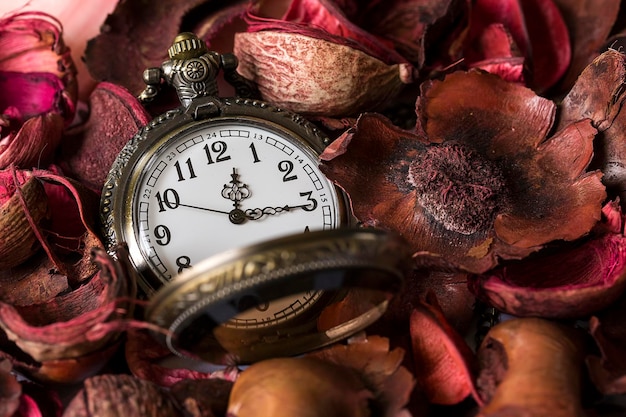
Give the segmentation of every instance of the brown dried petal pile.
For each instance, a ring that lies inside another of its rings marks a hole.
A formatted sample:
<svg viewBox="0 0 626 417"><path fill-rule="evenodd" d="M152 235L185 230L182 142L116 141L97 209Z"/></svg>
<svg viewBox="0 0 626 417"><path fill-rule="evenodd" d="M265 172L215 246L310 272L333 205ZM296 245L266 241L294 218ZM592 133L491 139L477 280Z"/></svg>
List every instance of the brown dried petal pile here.
<svg viewBox="0 0 626 417"><path fill-rule="evenodd" d="M360 117L355 128L338 139L322 155L322 170L348 192L355 215L366 224L396 230L410 242L417 257L425 252L472 272L483 272L495 266L501 258L523 258L554 239L574 240L587 233L600 218L601 204L606 195L600 172L585 172L593 153L592 141L597 131L585 120L573 123L551 137L547 137L554 121L556 107L553 102L535 95L531 90L505 81L493 75L476 71L451 73L442 81L424 82L417 104L418 124L415 132L400 130L380 115L366 114Z"/></svg>

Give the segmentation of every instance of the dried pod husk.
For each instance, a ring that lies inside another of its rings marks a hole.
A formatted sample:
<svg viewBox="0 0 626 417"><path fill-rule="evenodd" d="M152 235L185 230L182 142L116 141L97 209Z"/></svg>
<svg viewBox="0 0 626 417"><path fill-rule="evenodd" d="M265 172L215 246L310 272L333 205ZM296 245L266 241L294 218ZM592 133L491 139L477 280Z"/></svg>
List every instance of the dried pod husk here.
<svg viewBox="0 0 626 417"><path fill-rule="evenodd" d="M89 98L89 116L86 122L66 132L59 152L58 163L66 174L76 179L89 188L98 192L102 190L106 177L113 162L124 145L141 127L148 123L150 117L136 97L123 87L109 83L104 82L97 85Z"/></svg>
<svg viewBox="0 0 626 417"><path fill-rule="evenodd" d="M34 362L29 366L24 367L23 371L38 380L68 383L80 381L100 370L117 349L121 333L126 327L125 318L133 312L126 300L135 296L135 282L126 257L126 253L120 249L117 261L100 248L93 248L93 260L98 267L97 272L86 280L77 288L43 303L28 305L13 305L0 301L0 326L12 342Z"/></svg>
<svg viewBox="0 0 626 417"><path fill-rule="evenodd" d="M626 289L626 238L623 232L623 217L616 202L611 202L604 206L603 212L606 222L600 223L592 235L571 244L564 244L547 249L521 261L504 263L498 267L484 274L470 276L470 289L481 299L491 304L504 312L520 317L531 316L560 319L573 318L583 318L612 304Z"/></svg>
<svg viewBox="0 0 626 417"><path fill-rule="evenodd" d="M623 205L626 200L625 186L626 182L626 147L625 143L626 113L623 108L626 97L624 86L626 79L626 58L624 54L616 50L608 50L600 55L589 65L583 71L572 88L559 106L560 116L559 128L574 120L585 118L591 119L593 124L599 131L598 137L594 141L595 156L591 163L591 167L602 171L604 175L602 179L607 188L610 197L619 197Z"/></svg>
<svg viewBox="0 0 626 417"><path fill-rule="evenodd" d="M63 413L63 417L113 417L125 415L129 416L178 417L183 415L177 408L175 403L167 393L159 387L147 381L141 380L129 375L119 374L120 375L106 374L89 378L84 381L83 387L72 399Z"/></svg>
<svg viewBox="0 0 626 417"><path fill-rule="evenodd" d="M263 99L276 105L302 114L329 117L339 117L359 114L364 111L382 108L397 96L404 86L413 82L415 69L409 62L378 38L349 21L337 6L329 2L294 1L280 18L270 17L278 14L267 2L257 1L251 4L246 19L249 31L235 34L234 52L239 58L238 71L245 77L256 83Z"/></svg>
<svg viewBox="0 0 626 417"><path fill-rule="evenodd" d="M490 330L477 353L481 366L481 372L477 380L477 386L486 405L480 409L478 416L483 417L510 415L521 415L531 417L581 417L588 416L581 405L582 385L582 366L585 352L583 334L576 329L540 318L525 318L508 320L497 325Z"/></svg>
<svg viewBox="0 0 626 417"><path fill-rule="evenodd" d="M1 170L0 173L0 270L5 270L16 267L34 255L41 247L33 228L49 220L49 209L44 188L41 182L26 171L21 171L13 169Z"/></svg>
<svg viewBox="0 0 626 417"><path fill-rule="evenodd" d="M346 416L363 417L372 415L367 402L373 398L373 394L365 385L358 373L351 368L327 362L317 358L306 357L304 358L278 358L264 360L253 364L242 372L233 385L229 400L227 415L231 417L266 417L282 415L297 415L303 417L342 417Z"/></svg>
<svg viewBox="0 0 626 417"><path fill-rule="evenodd" d="M410 332L412 348L414 372L417 380L418 386L425 394L429 402L435 404L449 405L458 404L471 395L480 405L481 401L475 387L475 383L478 367L474 354L461 335L450 326L443 313L434 293L428 293L415 307L410 317Z"/></svg>

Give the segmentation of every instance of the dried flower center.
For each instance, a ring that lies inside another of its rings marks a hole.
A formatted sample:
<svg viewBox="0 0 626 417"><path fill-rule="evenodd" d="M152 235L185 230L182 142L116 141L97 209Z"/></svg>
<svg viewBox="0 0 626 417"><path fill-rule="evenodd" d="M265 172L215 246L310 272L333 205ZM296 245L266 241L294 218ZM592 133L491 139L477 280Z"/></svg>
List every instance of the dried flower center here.
<svg viewBox="0 0 626 417"><path fill-rule="evenodd" d="M418 202L431 215L448 230L468 235L489 227L494 219L505 188L505 183L501 172L495 164L469 148L456 143L429 146L425 152L420 152L410 165L408 173L408 180L416 189Z"/></svg>

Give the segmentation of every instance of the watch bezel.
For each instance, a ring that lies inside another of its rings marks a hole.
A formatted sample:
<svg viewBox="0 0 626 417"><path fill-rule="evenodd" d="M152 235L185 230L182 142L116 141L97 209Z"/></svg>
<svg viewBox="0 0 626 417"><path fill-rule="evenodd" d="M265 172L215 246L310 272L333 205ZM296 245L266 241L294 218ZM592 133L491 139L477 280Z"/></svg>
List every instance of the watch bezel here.
<svg viewBox="0 0 626 417"><path fill-rule="evenodd" d="M110 253L120 244L127 244L130 260L139 273L139 287L147 297L169 282L154 272L142 253L133 224L133 199L136 195L135 189L142 176L142 169L171 142L190 129L199 129L208 124L227 122L245 122L262 126L268 129L281 132L284 137L292 139L294 144L311 157L317 157L330 142L329 138L317 127L301 116L275 107L261 101L241 98L227 98L206 97L196 99L187 107L181 107L164 113L154 119L137 133L123 148L114 162L105 182L101 199L100 217L103 228L105 246ZM347 197L340 188L331 183L338 207L339 225L347 225L350 221Z"/></svg>

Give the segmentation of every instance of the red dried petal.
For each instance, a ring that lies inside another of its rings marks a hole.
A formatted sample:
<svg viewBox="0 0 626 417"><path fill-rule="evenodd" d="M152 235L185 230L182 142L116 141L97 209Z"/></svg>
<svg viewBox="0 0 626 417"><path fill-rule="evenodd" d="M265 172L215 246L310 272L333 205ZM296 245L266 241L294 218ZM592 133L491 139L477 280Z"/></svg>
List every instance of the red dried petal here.
<svg viewBox="0 0 626 417"><path fill-rule="evenodd" d="M497 51L502 49L502 42L493 42L493 33L484 33L495 24L500 24L510 33L515 45L519 50L519 54L528 60L530 71L525 77L532 88L540 92L545 91L559 80L568 68L571 55L568 32L559 10L551 0L527 0L521 2L517 0L479 0L473 6L470 19L470 27L466 41L466 54L467 64L471 66L498 55ZM510 51L504 48L502 58L514 56ZM490 50L494 45L498 49L495 51Z"/></svg>
<svg viewBox="0 0 626 417"><path fill-rule="evenodd" d="M451 405L459 403L471 394L480 405L481 401L475 389L474 382L477 365L473 353L462 337L449 325L442 312L435 297L431 295L420 303L411 315L410 330L415 368L415 372L419 388L423 390L431 403Z"/></svg>
<svg viewBox="0 0 626 417"><path fill-rule="evenodd" d="M8 360L0 360L0 417L12 417L20 405L20 397L22 393L22 389L20 384L17 380L15 376L11 374L11 366Z"/></svg>
<svg viewBox="0 0 626 417"><path fill-rule="evenodd" d="M471 277L470 287L477 297L487 301L502 311L517 316L537 316L549 318L580 318L606 307L615 301L626 288L626 238L621 234L604 234L571 247L567 246L558 251L544 254L540 252L535 257L525 259L517 263L505 264L481 276Z"/></svg>
<svg viewBox="0 0 626 417"><path fill-rule="evenodd" d="M61 145L59 155L59 163L68 175L78 180L89 188L99 193L102 189L107 175L116 157L126 143L140 128L148 123L150 117L139 101L124 88L110 83L101 83L96 86L89 99L90 112L89 119L83 124L67 132Z"/></svg>
<svg viewBox="0 0 626 417"><path fill-rule="evenodd" d="M559 90L568 91L576 81L579 75L596 57L601 47L606 40L617 18L621 2L620 0L594 0L593 2L576 0L552 0L560 10L569 32L572 55L570 64L565 75L558 84Z"/></svg>

